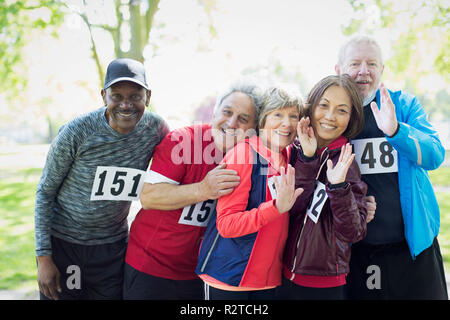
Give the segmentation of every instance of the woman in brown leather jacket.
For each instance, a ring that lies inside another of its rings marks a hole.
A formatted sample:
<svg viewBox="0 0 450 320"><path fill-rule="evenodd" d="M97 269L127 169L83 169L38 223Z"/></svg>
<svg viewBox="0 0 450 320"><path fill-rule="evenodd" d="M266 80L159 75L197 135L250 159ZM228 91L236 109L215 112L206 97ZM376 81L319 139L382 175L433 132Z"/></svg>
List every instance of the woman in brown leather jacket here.
<svg viewBox="0 0 450 320"><path fill-rule="evenodd" d="M349 271L350 251L351 244L363 239L366 232L366 184L361 181L360 171L352 153L352 148L348 141L362 130L364 122L362 107L362 100L356 85L349 76L328 76L316 84L309 94L303 116L298 125L297 131L299 143L297 143L297 156L294 164L296 173L296 188L301 187L304 191L291 210L289 234L284 257L283 284L278 291L280 299L345 299L345 277Z"/></svg>

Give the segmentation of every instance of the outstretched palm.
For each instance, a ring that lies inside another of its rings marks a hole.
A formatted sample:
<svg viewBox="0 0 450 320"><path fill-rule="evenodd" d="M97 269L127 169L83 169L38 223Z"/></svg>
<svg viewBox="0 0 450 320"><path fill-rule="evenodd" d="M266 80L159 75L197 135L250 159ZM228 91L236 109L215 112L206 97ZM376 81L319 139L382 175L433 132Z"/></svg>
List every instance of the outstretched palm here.
<svg viewBox="0 0 450 320"><path fill-rule="evenodd" d="M371 103L371 108L378 127L384 133L389 136L391 136L395 133L398 124L395 111L395 107L387 90L384 86L384 84L380 84L380 109L378 109L377 104L374 102Z"/></svg>
<svg viewBox="0 0 450 320"><path fill-rule="evenodd" d="M303 192L303 188L299 188L295 189L295 169L289 164L285 174L284 166L280 168L281 175L280 180L276 179L274 181L277 194L277 199L275 205L281 214L290 210L294 204L298 196Z"/></svg>
<svg viewBox="0 0 450 320"><path fill-rule="evenodd" d="M317 148L317 140L314 134L314 130L310 125L310 121L309 117L302 117L297 125L297 136L302 148L304 156L312 157L315 153Z"/></svg>
<svg viewBox="0 0 450 320"><path fill-rule="evenodd" d="M338 161L334 167L331 160L327 160L327 177L330 184L338 184L344 182L349 168L356 154L352 154L352 148L348 142L346 145L342 146L340 155Z"/></svg>

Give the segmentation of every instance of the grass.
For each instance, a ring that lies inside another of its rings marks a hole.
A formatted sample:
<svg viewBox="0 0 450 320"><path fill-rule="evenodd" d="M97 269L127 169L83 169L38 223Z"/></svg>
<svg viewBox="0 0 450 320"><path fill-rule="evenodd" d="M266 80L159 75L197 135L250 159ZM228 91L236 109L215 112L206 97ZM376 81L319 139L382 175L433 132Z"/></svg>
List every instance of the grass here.
<svg viewBox="0 0 450 320"><path fill-rule="evenodd" d="M433 185L440 186L445 186L450 187L450 167L440 167L439 169L431 171L428 172Z"/></svg>
<svg viewBox="0 0 450 320"><path fill-rule="evenodd" d="M1 257L0 264L0 290L5 289L25 289L37 288L36 277L35 251L34 236L34 206L36 186L38 179L36 173L40 173L41 170L28 170L17 171L9 178L0 180L0 253Z"/></svg>
<svg viewBox="0 0 450 320"><path fill-rule="evenodd" d="M445 269L448 274L450 274L450 192L436 192L436 196L438 201L441 215L441 219L440 230L438 238L444 263Z"/></svg>
<svg viewBox="0 0 450 320"><path fill-rule="evenodd" d="M0 177L0 272L0 290L14 290L21 289L30 290L37 289L36 272L34 230L34 207L36 186L41 172L39 168L17 170L0 170ZM436 195L439 203L441 214L441 225L439 239L445 266L446 272L450 274L450 192L437 191ZM429 173L434 186L450 186L450 168L443 167Z"/></svg>

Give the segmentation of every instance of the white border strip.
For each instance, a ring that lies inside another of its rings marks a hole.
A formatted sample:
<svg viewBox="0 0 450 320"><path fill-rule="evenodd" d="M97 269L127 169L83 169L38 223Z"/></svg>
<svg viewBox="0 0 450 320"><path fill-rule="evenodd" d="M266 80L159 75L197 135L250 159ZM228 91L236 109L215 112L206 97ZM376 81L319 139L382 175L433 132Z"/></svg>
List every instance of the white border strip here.
<svg viewBox="0 0 450 320"><path fill-rule="evenodd" d="M180 183L173 180L164 176L157 172L149 170L146 174L144 182L147 183L155 184L156 183L167 183L179 185Z"/></svg>
<svg viewBox="0 0 450 320"><path fill-rule="evenodd" d="M421 166L422 164L422 157L420 145L417 139L415 138L411 137L413 140L416 146L417 154L417 162L418 166Z"/></svg>

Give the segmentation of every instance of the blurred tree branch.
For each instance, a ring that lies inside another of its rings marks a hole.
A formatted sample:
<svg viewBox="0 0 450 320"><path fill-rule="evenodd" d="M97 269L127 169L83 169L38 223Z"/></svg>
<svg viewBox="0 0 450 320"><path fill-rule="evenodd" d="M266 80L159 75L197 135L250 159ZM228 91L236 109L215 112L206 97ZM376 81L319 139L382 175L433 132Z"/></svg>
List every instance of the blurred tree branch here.
<svg viewBox="0 0 450 320"><path fill-rule="evenodd" d="M143 55L145 47L151 43L150 35L154 24L155 16L159 9L160 0L114 0L114 7L116 22L109 24L92 22L90 18L86 13L90 5L88 1L83 0L83 8L76 12L82 19L88 28L90 36L91 44L92 56L96 63L100 85L103 86L104 76L104 69L99 58L99 49L95 43L95 38L93 34L93 29L100 29L110 33L114 46L114 53L116 58L120 58L124 57L133 59L144 62L144 57ZM216 8L216 0L198 0L199 4L204 7L208 17L210 34L214 37L216 34L212 17L212 13Z"/></svg>
<svg viewBox="0 0 450 320"><path fill-rule="evenodd" d="M4 94L7 100L11 101L20 95L20 92L27 86L27 80L24 74L20 69L23 68L23 61L22 50L29 40L29 34L35 29L45 30L49 28L53 36L57 37L56 28L64 21L64 6L60 1L50 0L34 0L32 7L27 0L19 0L15 1L2 1L0 8L0 81L0 92Z"/></svg>
<svg viewBox="0 0 450 320"><path fill-rule="evenodd" d="M11 1L1 0L0 11L0 66L0 91L10 100L18 97L20 92L27 86L26 76L19 70L22 64L22 50L29 40L27 36L33 29L51 29L53 35L57 37L57 27L61 25L66 14L78 14L87 27L91 44L91 53L96 65L100 86L104 83L104 69L99 50L102 50L96 44L95 29L103 30L110 34L114 45L114 54L116 58L125 57L132 58L144 62L143 52L146 46L151 44L150 33L154 26L155 16L159 9L160 0L114 0L113 6L115 13L115 22L98 21L101 17L90 14L95 5L100 6L100 11L107 7L105 2L94 2L83 0L80 8L74 5L70 5L62 0L34 0L30 6L30 0L23 0ZM216 0L197 0L200 5L204 7L208 17L210 34L213 38L216 34L211 13L216 9Z"/></svg>
<svg viewBox="0 0 450 320"><path fill-rule="evenodd" d="M446 81L450 83L450 62L448 58L448 50L450 46L450 7L442 5L446 0L391 1L393 0L348 0L354 11L355 16L348 25L342 26L343 35L350 35L360 32L371 34L380 29L388 29L399 36L393 40L394 55L388 63L395 73L403 75L412 64L417 65L422 60L414 49L420 44L425 48L431 45L438 45L434 58L433 71L441 75Z"/></svg>
<svg viewBox="0 0 450 320"><path fill-rule="evenodd" d="M394 81L404 83L407 90L412 91L421 97L425 108L429 114L439 113L450 119L450 106L441 103L438 99L448 101L448 94L435 92L434 97L423 89L422 80L431 75L439 75L446 84L450 83L450 63L448 53L450 49L450 8L445 4L446 0L419 0L415 1L389 0L348 0L354 12L354 18L346 25L341 26L343 34L349 36L359 32L367 34L372 34L384 29L389 31L391 39L392 56L384 62L388 72Z"/></svg>

